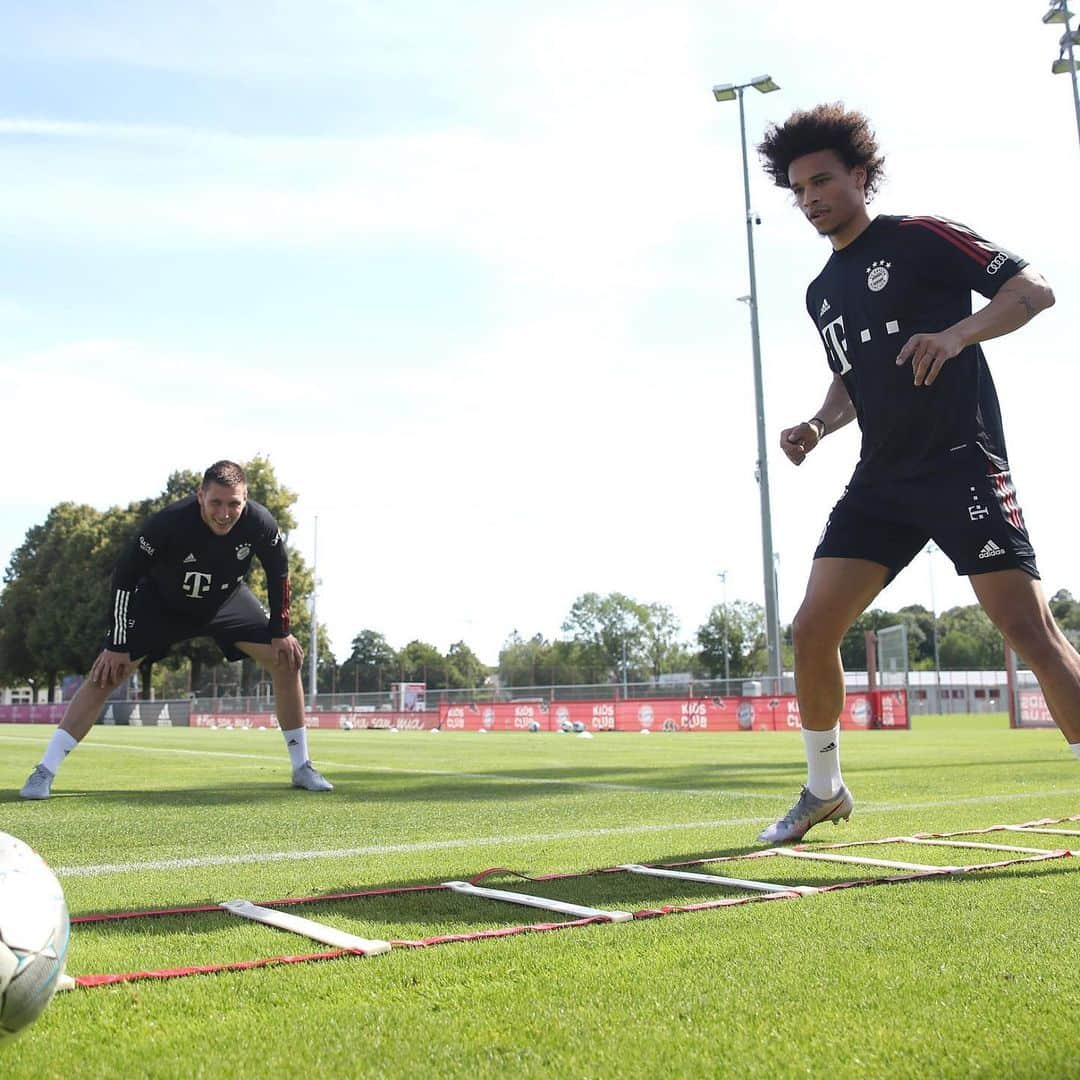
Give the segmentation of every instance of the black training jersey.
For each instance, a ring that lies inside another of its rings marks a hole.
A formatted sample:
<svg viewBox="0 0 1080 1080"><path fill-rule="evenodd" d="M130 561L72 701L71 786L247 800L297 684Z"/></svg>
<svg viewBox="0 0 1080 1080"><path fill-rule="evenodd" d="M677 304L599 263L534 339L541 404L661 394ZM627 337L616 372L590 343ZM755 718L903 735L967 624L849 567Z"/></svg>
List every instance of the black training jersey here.
<svg viewBox="0 0 1080 1080"><path fill-rule="evenodd" d="M270 636L286 637L290 626L290 596L287 555L283 536L270 512L259 503L249 500L233 528L224 536L215 535L203 520L197 497L193 495L169 505L147 519L118 562L114 571L108 648L126 652L129 602L136 588L154 588L166 608L207 622L245 579L253 558L257 556L266 573L270 606Z"/></svg>
<svg viewBox="0 0 1080 1080"><path fill-rule="evenodd" d="M855 476L914 474L930 466L935 456L966 443L977 443L1001 469L1006 466L1007 456L997 396L983 352L974 344L947 362L931 387L914 385L911 362L898 367L895 362L902 345L914 334L940 332L972 314L971 291L989 298L1027 263L959 224L938 217L878 216L851 244L835 252L807 291L807 310L820 331L831 371L840 375L855 407L862 434L862 448Z"/></svg>

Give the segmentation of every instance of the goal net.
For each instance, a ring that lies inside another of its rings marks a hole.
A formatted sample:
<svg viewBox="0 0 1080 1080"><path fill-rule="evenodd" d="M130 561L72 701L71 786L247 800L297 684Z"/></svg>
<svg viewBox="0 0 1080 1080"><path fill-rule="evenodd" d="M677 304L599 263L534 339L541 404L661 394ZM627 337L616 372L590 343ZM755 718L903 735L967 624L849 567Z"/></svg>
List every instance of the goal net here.
<svg viewBox="0 0 1080 1080"><path fill-rule="evenodd" d="M905 689L908 683L908 654L907 627L903 624L881 628L876 632L877 646L877 666L878 684L881 689Z"/></svg>

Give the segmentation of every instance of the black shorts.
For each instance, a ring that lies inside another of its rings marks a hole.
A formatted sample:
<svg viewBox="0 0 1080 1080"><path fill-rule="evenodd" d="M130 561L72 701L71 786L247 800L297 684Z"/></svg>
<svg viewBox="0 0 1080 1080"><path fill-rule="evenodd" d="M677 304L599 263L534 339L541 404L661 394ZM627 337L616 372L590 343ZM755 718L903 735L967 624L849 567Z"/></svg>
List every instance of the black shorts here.
<svg viewBox="0 0 1080 1080"><path fill-rule="evenodd" d="M862 480L856 475L832 511L814 556L871 560L888 568L890 582L921 550L931 538L952 561L959 576L967 576L1016 567L1039 579L1035 557L1008 469L996 468L977 444L968 444L946 454L937 469L914 477Z"/></svg>
<svg viewBox="0 0 1080 1080"><path fill-rule="evenodd" d="M245 660L246 654L236 648L237 642L270 644L269 615L246 584L241 583L235 591L209 618L191 615L166 608L152 585L141 585L134 593L129 611L128 652L132 660L149 659L152 663L163 659L174 645L195 637L208 636L213 638L229 661Z"/></svg>

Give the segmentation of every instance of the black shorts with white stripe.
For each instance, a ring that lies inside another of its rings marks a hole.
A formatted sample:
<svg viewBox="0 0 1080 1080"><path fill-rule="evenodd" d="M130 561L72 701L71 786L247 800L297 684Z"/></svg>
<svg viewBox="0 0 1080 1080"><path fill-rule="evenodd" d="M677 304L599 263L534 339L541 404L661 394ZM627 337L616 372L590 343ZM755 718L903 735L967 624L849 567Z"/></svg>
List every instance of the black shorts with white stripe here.
<svg viewBox="0 0 1080 1080"><path fill-rule="evenodd" d="M1039 579L1035 557L1008 469L996 466L977 444L966 444L950 451L930 470L915 476L854 479L833 509L814 557L855 558L876 562L888 568L890 582L918 553L932 539L952 561L958 574L967 576L1011 568L1021 569Z"/></svg>
<svg viewBox="0 0 1080 1080"><path fill-rule="evenodd" d="M210 614L191 614L166 607L151 582L143 582L125 602L126 616L123 620L125 640L111 645L107 636L103 647L128 652L132 660L148 659L155 662L164 658L173 646L196 637L212 637L229 661L243 660L246 655L235 647L237 642L267 644L271 642L269 615L246 584L239 585L226 601Z"/></svg>

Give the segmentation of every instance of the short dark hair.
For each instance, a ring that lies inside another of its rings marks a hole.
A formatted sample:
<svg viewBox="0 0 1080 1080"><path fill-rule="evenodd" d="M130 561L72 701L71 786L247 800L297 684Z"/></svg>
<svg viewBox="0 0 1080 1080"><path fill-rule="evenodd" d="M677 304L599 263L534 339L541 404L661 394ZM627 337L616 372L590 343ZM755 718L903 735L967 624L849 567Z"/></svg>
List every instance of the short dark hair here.
<svg viewBox="0 0 1080 1080"><path fill-rule="evenodd" d="M790 189L788 171L791 161L808 154L831 149L842 159L848 169L861 165L866 171L865 195L868 201L873 195L884 177L884 157L880 154L876 136L864 113L846 110L842 102L820 104L809 110L797 110L781 125L771 124L757 149L765 169L779 188Z"/></svg>
<svg viewBox="0 0 1080 1080"><path fill-rule="evenodd" d="M247 481L243 468L237 463L226 460L220 460L211 465L204 473L201 486L204 491L213 483L228 487L247 486Z"/></svg>

